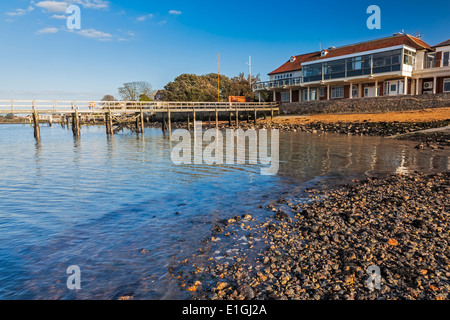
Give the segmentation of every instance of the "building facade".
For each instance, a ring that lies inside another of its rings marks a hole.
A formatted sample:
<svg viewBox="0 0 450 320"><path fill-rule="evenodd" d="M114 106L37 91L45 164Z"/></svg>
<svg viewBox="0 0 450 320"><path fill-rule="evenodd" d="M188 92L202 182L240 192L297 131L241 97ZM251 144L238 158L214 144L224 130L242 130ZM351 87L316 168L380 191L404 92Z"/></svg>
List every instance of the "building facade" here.
<svg viewBox="0 0 450 320"><path fill-rule="evenodd" d="M315 52L291 57L287 62L269 74L270 81L256 83L253 88L257 96L262 91L271 91L273 101L290 102L385 96L410 95L450 92L450 65L449 61L450 45L450 39L432 47L419 38L407 34L399 33L389 37L337 48L333 47Z"/></svg>

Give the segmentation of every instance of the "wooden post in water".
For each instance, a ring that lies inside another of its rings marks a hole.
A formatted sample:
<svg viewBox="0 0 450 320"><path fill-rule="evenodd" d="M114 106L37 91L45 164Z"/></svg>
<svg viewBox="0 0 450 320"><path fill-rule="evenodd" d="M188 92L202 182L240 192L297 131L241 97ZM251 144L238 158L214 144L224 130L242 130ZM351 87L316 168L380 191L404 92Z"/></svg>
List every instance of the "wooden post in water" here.
<svg viewBox="0 0 450 320"><path fill-rule="evenodd" d="M254 111L254 123L256 126L257 122L257 110L255 106Z"/></svg>
<svg viewBox="0 0 450 320"><path fill-rule="evenodd" d="M215 124L217 130L218 128L218 114L217 105L215 108Z"/></svg>
<svg viewBox="0 0 450 320"><path fill-rule="evenodd" d="M271 121L273 121L273 117L274 113L273 107L271 104Z"/></svg>
<svg viewBox="0 0 450 320"><path fill-rule="evenodd" d="M229 116L229 125L231 128L232 122L232 113L230 109Z"/></svg>
<svg viewBox="0 0 450 320"><path fill-rule="evenodd" d="M139 133L140 131L140 113L136 112L138 113L135 113L135 119L136 133Z"/></svg>
<svg viewBox="0 0 450 320"><path fill-rule="evenodd" d="M39 120L39 116L37 110L36 111L35 101L33 101L33 115L32 115L34 127L34 135L35 139L39 141L40 139L40 135Z"/></svg>
<svg viewBox="0 0 450 320"><path fill-rule="evenodd" d="M193 110L193 123L195 129L196 116L196 112L194 107Z"/></svg>
<svg viewBox="0 0 450 320"><path fill-rule="evenodd" d="M144 121L144 113L142 108L141 107L140 114L140 118L141 132L143 135L144 131L144 126L145 128Z"/></svg>
<svg viewBox="0 0 450 320"><path fill-rule="evenodd" d="M105 113L104 116L105 125L106 129L106 134L109 135L110 135L109 124L109 114L107 113Z"/></svg>
<svg viewBox="0 0 450 320"><path fill-rule="evenodd" d="M190 114L188 111L187 116L187 126L189 132L190 130Z"/></svg>
<svg viewBox="0 0 450 320"><path fill-rule="evenodd" d="M73 116L72 121L72 125L73 135L76 137L80 137L80 121L79 117L78 110L75 110L75 113L71 116Z"/></svg>
<svg viewBox="0 0 450 320"><path fill-rule="evenodd" d="M161 119L162 123L162 131L165 132L166 130L166 116L164 112L162 114L162 121Z"/></svg>
<svg viewBox="0 0 450 320"><path fill-rule="evenodd" d="M168 122L168 130L170 134L171 132L171 114L170 107L167 108Z"/></svg>
<svg viewBox="0 0 450 320"><path fill-rule="evenodd" d="M208 112L208 126L210 129L211 125L211 112Z"/></svg>
<svg viewBox="0 0 450 320"><path fill-rule="evenodd" d="M235 111L235 121L236 127L239 127L239 117L238 108L236 104Z"/></svg>

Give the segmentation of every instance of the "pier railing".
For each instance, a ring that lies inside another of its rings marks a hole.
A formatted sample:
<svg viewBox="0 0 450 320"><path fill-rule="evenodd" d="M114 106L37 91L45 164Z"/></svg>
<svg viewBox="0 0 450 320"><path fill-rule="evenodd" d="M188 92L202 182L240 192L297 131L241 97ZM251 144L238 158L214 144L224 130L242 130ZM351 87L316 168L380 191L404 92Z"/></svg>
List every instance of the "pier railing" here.
<svg viewBox="0 0 450 320"><path fill-rule="evenodd" d="M166 112L170 109L171 112L179 112L196 110L197 111L209 111L213 110L222 111L232 111L236 109L240 111L261 110L270 110L278 107L278 103L274 102L186 102L146 101L67 101L45 100L0 100L0 114L30 114L37 112L40 114L64 114L77 112L82 114L85 113L105 113L111 110L117 113L130 113L142 111L155 113L158 112Z"/></svg>

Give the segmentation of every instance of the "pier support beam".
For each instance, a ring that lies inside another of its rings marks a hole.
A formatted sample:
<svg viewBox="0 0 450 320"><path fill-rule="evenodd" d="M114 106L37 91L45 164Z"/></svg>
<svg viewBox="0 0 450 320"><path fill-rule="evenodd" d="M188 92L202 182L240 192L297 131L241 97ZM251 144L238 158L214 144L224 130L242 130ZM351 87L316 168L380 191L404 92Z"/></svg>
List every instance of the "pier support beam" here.
<svg viewBox="0 0 450 320"><path fill-rule="evenodd" d="M218 111L216 106L215 108L215 124L217 130L218 128Z"/></svg>
<svg viewBox="0 0 450 320"><path fill-rule="evenodd" d="M239 115L237 106L236 105L235 112L235 124L237 128L239 125Z"/></svg>
<svg viewBox="0 0 450 320"><path fill-rule="evenodd" d="M169 106L167 110L168 120L168 130L170 134L171 132L171 112Z"/></svg>
<svg viewBox="0 0 450 320"><path fill-rule="evenodd" d="M255 106L254 111L254 123L256 126L257 122L257 110Z"/></svg>
<svg viewBox="0 0 450 320"><path fill-rule="evenodd" d="M35 139L39 141L40 139L40 135L39 120L39 116L37 111L35 109L32 116L33 120L34 130L34 135Z"/></svg>
<svg viewBox="0 0 450 320"><path fill-rule="evenodd" d="M188 111L187 116L187 126L189 132L190 130L190 126L191 128L190 121L190 114Z"/></svg>
<svg viewBox="0 0 450 320"><path fill-rule="evenodd" d="M141 107L140 114L140 125L141 133L144 134L144 113L142 108Z"/></svg>
<svg viewBox="0 0 450 320"><path fill-rule="evenodd" d="M78 111L77 109L73 115L72 113L72 127L73 135L76 137L80 137L80 121Z"/></svg>

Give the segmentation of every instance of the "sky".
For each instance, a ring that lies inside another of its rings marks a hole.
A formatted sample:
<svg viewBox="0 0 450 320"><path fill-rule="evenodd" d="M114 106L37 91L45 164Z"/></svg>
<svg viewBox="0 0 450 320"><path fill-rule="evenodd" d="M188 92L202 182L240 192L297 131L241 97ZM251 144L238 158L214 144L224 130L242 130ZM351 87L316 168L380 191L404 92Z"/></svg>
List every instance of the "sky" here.
<svg viewBox="0 0 450 320"><path fill-rule="evenodd" d="M260 74L262 80L267 80L267 74L286 62L292 56L334 46L340 46L388 36L401 31L414 35L421 33L425 42L434 45L450 38L450 1L392 1L378 0L364 1L292 1L196 1L78 0L44 1L34 0L2 0L0 4L0 99L98 100L108 93L120 99L117 89L125 82L144 81L151 83L154 89L161 89L179 75L185 73L204 74L217 72L220 54L220 73L230 77L242 73L249 74L249 55L252 60L252 74ZM366 22L370 15L366 12L369 5L377 5L381 10L381 29L368 30ZM81 29L67 29L67 18L73 14L65 12L70 4L80 7Z"/></svg>

